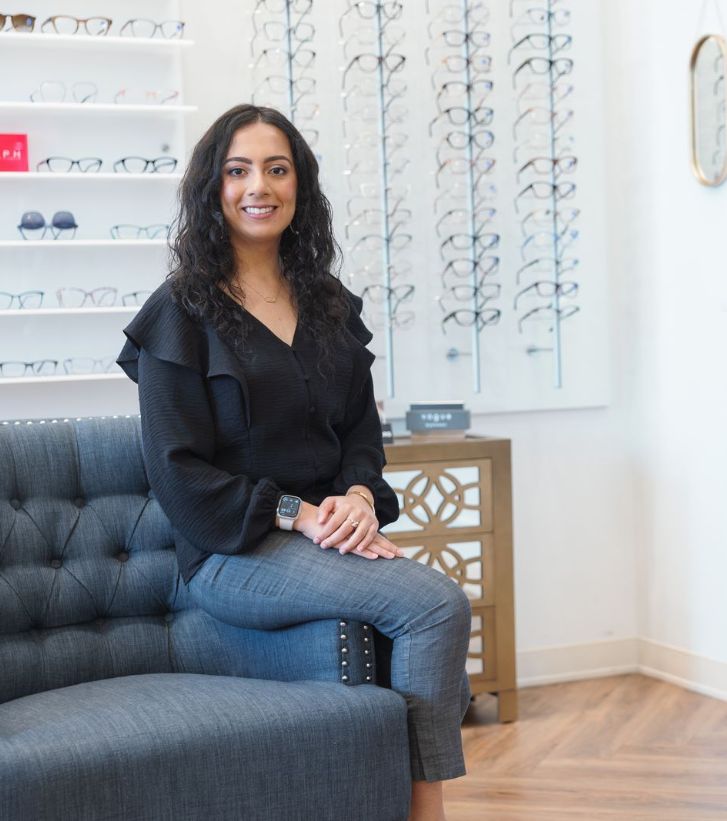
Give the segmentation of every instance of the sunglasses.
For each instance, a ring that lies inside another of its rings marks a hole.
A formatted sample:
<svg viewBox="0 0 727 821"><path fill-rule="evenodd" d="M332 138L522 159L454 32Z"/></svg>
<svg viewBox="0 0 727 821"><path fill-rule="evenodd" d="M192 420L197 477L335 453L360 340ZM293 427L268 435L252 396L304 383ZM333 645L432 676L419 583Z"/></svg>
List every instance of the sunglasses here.
<svg viewBox="0 0 727 821"><path fill-rule="evenodd" d="M24 240L33 239L43 239L49 231L55 241L66 231L72 231L71 238L75 236L78 226L72 213L68 211L59 211L54 214L49 225L42 214L36 211L30 211L22 214L18 229Z"/></svg>
<svg viewBox="0 0 727 821"><path fill-rule="evenodd" d="M20 32L29 32L33 31L36 17L26 14L21 13L12 15L0 14L0 32L8 29ZM9 27L6 25L10 23Z"/></svg>

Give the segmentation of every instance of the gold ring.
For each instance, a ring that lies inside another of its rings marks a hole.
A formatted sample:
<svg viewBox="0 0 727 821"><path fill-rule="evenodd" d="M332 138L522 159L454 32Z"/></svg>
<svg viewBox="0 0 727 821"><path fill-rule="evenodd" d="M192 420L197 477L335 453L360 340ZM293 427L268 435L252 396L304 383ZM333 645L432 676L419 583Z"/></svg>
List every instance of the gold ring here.
<svg viewBox="0 0 727 821"><path fill-rule="evenodd" d="M348 519L349 524L351 525L353 529L356 529L360 523L361 522L352 519Z"/></svg>

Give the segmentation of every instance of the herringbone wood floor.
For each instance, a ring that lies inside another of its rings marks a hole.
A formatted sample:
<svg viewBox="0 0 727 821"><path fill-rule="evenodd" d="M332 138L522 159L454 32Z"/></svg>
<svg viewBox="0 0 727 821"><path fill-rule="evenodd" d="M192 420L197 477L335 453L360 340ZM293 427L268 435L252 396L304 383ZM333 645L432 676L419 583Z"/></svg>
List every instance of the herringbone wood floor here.
<svg viewBox="0 0 727 821"><path fill-rule="evenodd" d="M519 721L509 724L497 723L495 698L484 694L471 706L462 726L468 775L444 783L445 804L448 821L570 821L574 819L646 821L710 821L727 819L727 704L642 675L626 675L523 689L519 693Z"/></svg>

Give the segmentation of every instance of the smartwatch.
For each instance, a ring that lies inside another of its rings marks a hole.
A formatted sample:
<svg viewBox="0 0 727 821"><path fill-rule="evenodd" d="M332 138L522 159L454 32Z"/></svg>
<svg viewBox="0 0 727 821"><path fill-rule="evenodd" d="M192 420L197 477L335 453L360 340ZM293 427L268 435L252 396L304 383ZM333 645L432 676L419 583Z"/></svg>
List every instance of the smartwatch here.
<svg viewBox="0 0 727 821"><path fill-rule="evenodd" d="M300 497L286 494L282 496L279 500L276 514L279 520L280 529L289 531L293 531L293 524L300 512L302 501Z"/></svg>

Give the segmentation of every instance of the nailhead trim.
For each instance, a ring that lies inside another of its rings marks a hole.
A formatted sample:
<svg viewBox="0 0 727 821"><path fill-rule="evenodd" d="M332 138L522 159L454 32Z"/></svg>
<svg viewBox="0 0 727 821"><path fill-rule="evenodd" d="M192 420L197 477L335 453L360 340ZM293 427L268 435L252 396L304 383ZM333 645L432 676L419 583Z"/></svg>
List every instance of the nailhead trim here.
<svg viewBox="0 0 727 821"><path fill-rule="evenodd" d="M348 622L344 620L340 620L339 623L340 633L339 637L342 643L340 649L341 657L341 666L342 670L341 681L345 683L349 681L349 677L347 674L347 670L349 662L343 656L349 653L349 649L345 643L348 639L347 634L345 630L348 626Z"/></svg>

